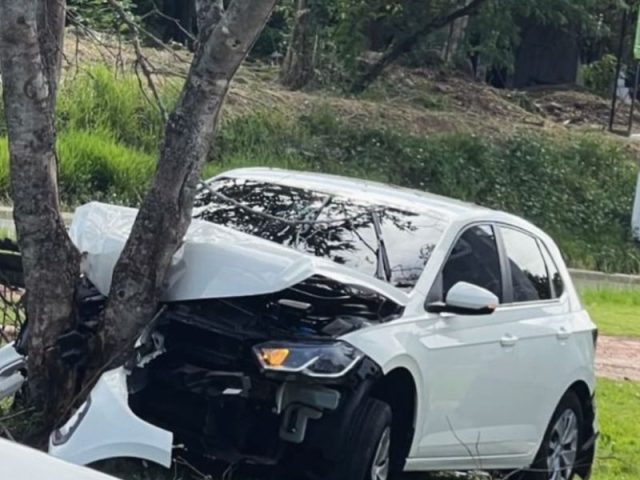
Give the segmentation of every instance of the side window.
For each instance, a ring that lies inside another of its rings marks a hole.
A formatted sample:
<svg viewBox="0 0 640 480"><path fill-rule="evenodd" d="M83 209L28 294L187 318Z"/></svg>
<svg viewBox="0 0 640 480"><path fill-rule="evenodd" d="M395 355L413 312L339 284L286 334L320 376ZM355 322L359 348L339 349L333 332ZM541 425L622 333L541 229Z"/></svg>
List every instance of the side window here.
<svg viewBox="0 0 640 480"><path fill-rule="evenodd" d="M485 225L468 228L462 235L457 242L443 268L441 276L441 289L442 295L438 295L441 300L446 299L446 294L457 282L467 282L484 288L492 292L502 301L502 284L500 262L495 233L492 226Z"/></svg>
<svg viewBox="0 0 640 480"><path fill-rule="evenodd" d="M554 289L555 297L558 298L564 293L564 285L563 281L556 264L552 258L546 246L539 241L539 245L543 255L552 284Z"/></svg>
<svg viewBox="0 0 640 480"><path fill-rule="evenodd" d="M548 272L541 251L535 238L518 230L501 227L501 232L511 271L511 277L513 288L513 302L524 302L552 299L551 285Z"/></svg>

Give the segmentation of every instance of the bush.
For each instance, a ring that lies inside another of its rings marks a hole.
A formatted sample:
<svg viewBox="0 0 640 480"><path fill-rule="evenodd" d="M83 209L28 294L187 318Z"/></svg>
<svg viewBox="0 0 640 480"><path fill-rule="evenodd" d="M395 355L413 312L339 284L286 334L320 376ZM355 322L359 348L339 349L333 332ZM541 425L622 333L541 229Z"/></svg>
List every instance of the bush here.
<svg viewBox="0 0 640 480"><path fill-rule="evenodd" d="M155 165L155 157L120 145L109 133L98 131L91 132L81 131L64 131L59 136L57 145L59 157L59 186L63 203L68 206L75 205L92 200L99 200L125 204L137 204L145 191ZM6 139L0 139L0 196L7 199L10 197L8 148Z"/></svg>
<svg viewBox="0 0 640 480"><path fill-rule="evenodd" d="M600 60L584 66L582 72L584 78L585 86L595 94L605 97L609 97L612 91L617 61L614 55L608 54L603 56Z"/></svg>
<svg viewBox="0 0 640 480"><path fill-rule="evenodd" d="M141 91L137 77L132 74L122 74L118 76L111 70L104 66L96 66L85 71L63 83L58 100L57 112L59 129L63 131L85 130L89 131L100 130L110 133L115 140L130 147L150 152L157 151L164 127L163 119L157 107ZM165 103L170 107L175 101L177 89L168 84L162 90Z"/></svg>
<svg viewBox="0 0 640 480"><path fill-rule="evenodd" d="M429 191L517 214L537 224L557 239L572 266L608 271L640 272L640 251L632 241L630 225L636 174L635 164L617 143L583 135L561 140L540 134L519 134L495 143L470 134L442 134L429 137L418 137L394 131L360 127L338 121L333 113L325 109L319 109L310 115L291 121L261 114L231 122L222 129L218 155L223 166L233 167L241 157L249 164L278 166L279 160L291 167L361 177Z"/></svg>

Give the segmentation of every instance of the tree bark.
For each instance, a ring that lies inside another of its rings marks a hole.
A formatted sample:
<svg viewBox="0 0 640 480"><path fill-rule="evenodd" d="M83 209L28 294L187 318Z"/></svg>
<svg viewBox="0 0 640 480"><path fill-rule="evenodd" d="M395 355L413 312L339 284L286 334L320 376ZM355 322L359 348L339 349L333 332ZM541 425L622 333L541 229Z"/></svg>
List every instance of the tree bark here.
<svg viewBox="0 0 640 480"><path fill-rule="evenodd" d="M297 11L290 43L283 64L280 77L282 85L292 90L297 90L302 88L310 82L313 78L314 73L313 56L313 50L312 13L308 7L306 0L298 0Z"/></svg>
<svg viewBox="0 0 640 480"><path fill-rule="evenodd" d="M143 202L129 238L114 270L111 290L105 312L101 339L103 362L102 369L121 364L130 353L130 349L142 330L156 313L166 274L174 254L179 247L190 223L193 203L203 164L211 147L222 103L228 91L230 82L263 28L277 0L234 0L206 39L201 37L189 74L175 110L171 113L166 128L158 166L149 191Z"/></svg>
<svg viewBox="0 0 640 480"><path fill-rule="evenodd" d="M65 24L66 4L66 0L39 0L37 3L37 17L36 21L41 58L46 80L49 88L49 106L52 115L55 115L55 105L57 97L57 90L60 77L63 54L64 28Z"/></svg>
<svg viewBox="0 0 640 480"><path fill-rule="evenodd" d="M402 55L410 50L417 44L419 40L441 28L446 26L460 18L466 17L476 12L487 0L471 0L465 6L443 15L434 18L417 28L396 38L384 54L374 63L352 84L352 93L361 93L379 77L385 69Z"/></svg>
<svg viewBox="0 0 640 480"><path fill-rule="evenodd" d="M68 236L60 213L56 179L57 159L55 148L54 108L59 74L64 18L64 1L4 0L0 4L0 63L3 74L3 94L9 141L11 178L14 207L14 216L22 258L27 292L27 313L29 321L29 387L36 406L44 415L44 426L51 425L74 391L75 378L63 364L56 343L58 336L73 325L73 299L79 272L79 254Z"/></svg>
<svg viewBox="0 0 640 480"><path fill-rule="evenodd" d="M450 24L450 28L448 38L442 54L442 59L445 64L449 64L454 60L459 48L463 41L468 24L468 17L463 17L456 20Z"/></svg>

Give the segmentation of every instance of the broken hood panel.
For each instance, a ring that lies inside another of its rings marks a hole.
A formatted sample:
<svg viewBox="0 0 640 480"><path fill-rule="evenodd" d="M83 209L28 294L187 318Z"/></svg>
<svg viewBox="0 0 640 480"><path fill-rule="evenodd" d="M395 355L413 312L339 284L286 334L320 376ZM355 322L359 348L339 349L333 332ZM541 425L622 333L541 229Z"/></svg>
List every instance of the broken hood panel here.
<svg viewBox="0 0 640 480"><path fill-rule="evenodd" d="M293 286L315 275L321 275L344 283L348 283L371 289L402 305L406 305L409 297L402 291L384 282L326 260L282 246L272 242L205 221L194 220L187 233L183 244L173 257L163 301L177 301L257 295L277 292ZM137 213L135 209L93 202L76 209L70 231L71 238L83 255L83 271L100 292L106 296L109 292L113 268L127 240Z"/></svg>

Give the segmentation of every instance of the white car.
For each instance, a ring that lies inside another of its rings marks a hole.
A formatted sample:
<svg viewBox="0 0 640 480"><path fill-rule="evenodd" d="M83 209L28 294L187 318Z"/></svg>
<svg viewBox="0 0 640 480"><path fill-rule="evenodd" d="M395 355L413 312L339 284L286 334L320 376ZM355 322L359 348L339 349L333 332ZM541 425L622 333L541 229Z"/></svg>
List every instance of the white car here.
<svg viewBox="0 0 640 480"><path fill-rule="evenodd" d="M590 474L596 436L594 357L598 332L579 300L558 248L544 232L518 217L426 193L334 176L266 169L242 169L210 179L198 194L193 222L170 271L162 309L140 339L128 365L104 375L87 402L64 427L51 435L50 454L81 464L113 457L139 457L169 466L177 444L189 453L232 462L265 463L313 477L337 480L385 480L402 471L479 470L513 472L528 480L565 480ZM76 210L71 235L85 256L86 292L82 307L88 323L100 308L110 287L112 269L125 242L137 211L93 202Z"/></svg>
<svg viewBox="0 0 640 480"><path fill-rule="evenodd" d="M65 480L117 480L113 477L105 475L86 468L76 466L50 456L46 454L6 440L0 439L0 473L3 479L18 480L34 480L38 479Z"/></svg>

